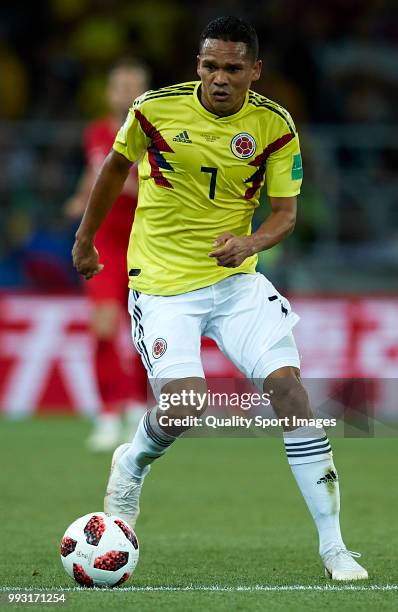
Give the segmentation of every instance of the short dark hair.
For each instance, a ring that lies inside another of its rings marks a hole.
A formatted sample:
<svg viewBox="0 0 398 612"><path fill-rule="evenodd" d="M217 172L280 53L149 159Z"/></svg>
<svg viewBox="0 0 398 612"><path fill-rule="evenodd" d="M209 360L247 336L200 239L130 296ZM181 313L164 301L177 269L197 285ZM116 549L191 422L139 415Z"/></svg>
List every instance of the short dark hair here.
<svg viewBox="0 0 398 612"><path fill-rule="evenodd" d="M259 47L257 34L253 26L247 22L237 17L231 16L217 18L210 22L203 31L200 37L199 48L201 53L205 39L216 39L234 42L244 42L247 48L247 52L253 61L257 60Z"/></svg>

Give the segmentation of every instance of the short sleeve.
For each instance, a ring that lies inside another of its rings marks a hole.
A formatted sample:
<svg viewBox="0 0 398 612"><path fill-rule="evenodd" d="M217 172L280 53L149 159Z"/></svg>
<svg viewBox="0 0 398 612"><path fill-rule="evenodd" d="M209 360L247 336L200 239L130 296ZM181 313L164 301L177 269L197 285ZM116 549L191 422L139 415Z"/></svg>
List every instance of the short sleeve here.
<svg viewBox="0 0 398 612"><path fill-rule="evenodd" d="M266 173L267 195L273 197L291 197L299 194L303 176L302 162L298 135L295 133L294 137L284 146L273 153L268 158L266 164Z"/></svg>
<svg viewBox="0 0 398 612"><path fill-rule="evenodd" d="M130 110L124 123L119 130L113 145L113 149L124 156L133 163L139 158L146 149L148 144L148 140L136 116L137 105L135 104Z"/></svg>

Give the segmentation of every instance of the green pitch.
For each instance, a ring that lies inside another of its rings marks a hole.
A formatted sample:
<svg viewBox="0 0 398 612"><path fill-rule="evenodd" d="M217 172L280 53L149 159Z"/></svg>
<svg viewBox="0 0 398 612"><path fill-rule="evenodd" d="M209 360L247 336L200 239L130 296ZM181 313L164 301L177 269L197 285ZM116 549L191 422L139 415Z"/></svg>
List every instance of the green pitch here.
<svg viewBox="0 0 398 612"><path fill-rule="evenodd" d="M171 611L300 610L397 610L398 590L379 590L398 585L397 564L398 538L397 522L398 494L396 476L397 440L392 438L332 440L342 491L342 528L347 547L362 552L362 561L372 578L367 582L348 585L326 581L317 552L317 539L315 529L285 459L280 439L214 439L182 439L153 469L145 484L137 533L141 546L141 556L136 572L126 586L113 591L72 591L66 593L68 604L64 610ZM59 541L66 527L79 516L102 509L102 499L111 456L88 454L83 445L89 429L88 422L62 418L38 418L31 421L18 422L0 421L0 480L1 502L0 603L5 601L5 587L44 589L75 588L75 583L64 573L59 557ZM58 607L41 605L40 609L63 609ZM335 591L324 590L326 585L336 587Z"/></svg>

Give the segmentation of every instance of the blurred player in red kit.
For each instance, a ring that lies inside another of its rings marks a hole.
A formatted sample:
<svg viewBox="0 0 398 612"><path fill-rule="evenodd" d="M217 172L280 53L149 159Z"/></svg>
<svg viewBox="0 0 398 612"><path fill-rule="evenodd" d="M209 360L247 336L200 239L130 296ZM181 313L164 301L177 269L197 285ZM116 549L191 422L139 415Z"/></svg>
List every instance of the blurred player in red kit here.
<svg viewBox="0 0 398 612"><path fill-rule="evenodd" d="M96 236L95 245L100 250L104 271L85 284L86 293L92 305L91 329L95 343L95 368L101 405L94 429L87 441L89 448L94 451L111 450L119 444L122 435L121 410L126 407L129 424L128 436L138 424L146 408L146 372L138 356L131 355L130 363L126 363L120 344L120 333L128 298L128 286L126 254L137 200L138 178L136 167L132 167L121 193ZM118 130L123 122L134 99L148 89L149 75L145 66L131 59L125 59L114 65L109 74L106 93L109 115L90 124L85 130L83 142L87 164L75 193L65 206L68 217L76 219L82 216L93 184L105 158L111 149Z"/></svg>

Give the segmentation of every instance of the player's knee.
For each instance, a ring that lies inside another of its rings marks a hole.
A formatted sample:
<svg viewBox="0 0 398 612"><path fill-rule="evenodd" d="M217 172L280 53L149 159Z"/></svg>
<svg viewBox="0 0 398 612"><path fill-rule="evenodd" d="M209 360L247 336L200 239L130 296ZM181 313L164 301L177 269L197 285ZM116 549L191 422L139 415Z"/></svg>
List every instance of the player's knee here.
<svg viewBox="0 0 398 612"><path fill-rule="evenodd" d="M170 418L192 417L196 417L203 413L207 407L207 387L205 379L196 377L191 377L172 381L165 384L162 388L159 400L159 406L164 413Z"/></svg>
<svg viewBox="0 0 398 612"><path fill-rule="evenodd" d="M307 393L305 389L301 383L296 381L292 383L287 391L285 392L284 405L287 412L291 416L295 415L298 417L309 417L309 402Z"/></svg>
<svg viewBox="0 0 398 612"><path fill-rule="evenodd" d="M298 374L294 369L290 369L291 371L284 376L269 376L264 383L264 391L270 394L272 405L276 413L279 418L295 416L299 418L310 418L310 412L308 395L302 383Z"/></svg>

